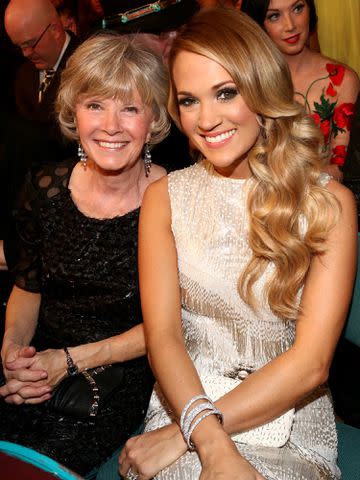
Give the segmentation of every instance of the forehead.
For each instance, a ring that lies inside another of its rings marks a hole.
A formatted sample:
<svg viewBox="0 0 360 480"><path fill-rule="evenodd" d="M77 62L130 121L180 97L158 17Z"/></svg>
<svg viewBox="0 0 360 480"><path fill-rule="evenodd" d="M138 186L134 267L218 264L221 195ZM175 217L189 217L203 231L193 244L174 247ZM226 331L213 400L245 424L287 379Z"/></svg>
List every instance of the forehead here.
<svg viewBox="0 0 360 480"><path fill-rule="evenodd" d="M298 3L299 3L300 0L270 0L268 8L271 9L276 9L280 10L289 8ZM306 4L306 1L303 2Z"/></svg>
<svg viewBox="0 0 360 480"><path fill-rule="evenodd" d="M143 105L144 103L138 90L136 87L132 87L128 89L117 89L116 91L112 92L108 90L104 92L104 89L91 89L87 91L81 93L77 95L76 99L76 103L80 103L85 102L90 100L107 102L108 103L126 104L133 103Z"/></svg>
<svg viewBox="0 0 360 480"><path fill-rule="evenodd" d="M16 21L13 19L6 24L7 33L8 33L13 43L19 45L23 43L28 41L35 40L43 31L47 24L43 25L42 21L31 18L32 19L25 17Z"/></svg>
<svg viewBox="0 0 360 480"><path fill-rule="evenodd" d="M202 89L213 88L219 84L234 81L227 70L215 61L205 56L190 52L182 51L177 54L174 62L172 71L175 84L178 91L184 90L191 91L195 89Z"/></svg>

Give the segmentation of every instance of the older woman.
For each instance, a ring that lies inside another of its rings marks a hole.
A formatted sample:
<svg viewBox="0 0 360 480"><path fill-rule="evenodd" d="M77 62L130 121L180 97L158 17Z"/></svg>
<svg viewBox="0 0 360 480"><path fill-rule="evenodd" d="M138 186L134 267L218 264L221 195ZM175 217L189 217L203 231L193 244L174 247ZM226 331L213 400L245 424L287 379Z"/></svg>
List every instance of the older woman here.
<svg viewBox="0 0 360 480"><path fill-rule="evenodd" d="M169 126L165 105L168 81L161 59L141 45L113 34L103 34L84 42L71 58L63 75L57 103L61 127L67 137L78 139L80 161L70 160L60 165L46 167L30 175L17 212L18 246L18 262L14 270L15 284L8 303L6 329L1 352L5 383L0 389L0 438L29 446L54 458L82 475L96 467L141 424L148 402L153 380L146 358L137 279L137 231L139 208L146 187L165 173L161 167L151 164L151 146L166 137Z"/></svg>

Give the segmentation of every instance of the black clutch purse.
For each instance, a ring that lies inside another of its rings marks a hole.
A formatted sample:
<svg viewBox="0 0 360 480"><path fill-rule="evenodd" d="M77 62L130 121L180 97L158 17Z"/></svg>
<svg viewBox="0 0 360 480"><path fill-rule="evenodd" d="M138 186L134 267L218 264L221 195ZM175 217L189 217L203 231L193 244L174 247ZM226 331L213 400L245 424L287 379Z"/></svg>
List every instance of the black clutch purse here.
<svg viewBox="0 0 360 480"><path fill-rule="evenodd" d="M121 363L113 365L103 366L93 369L84 371L75 376L68 377L61 381L53 392L51 399L46 402L46 407L52 411L81 419L95 420L96 415L99 411L122 385L124 374L124 368Z"/></svg>

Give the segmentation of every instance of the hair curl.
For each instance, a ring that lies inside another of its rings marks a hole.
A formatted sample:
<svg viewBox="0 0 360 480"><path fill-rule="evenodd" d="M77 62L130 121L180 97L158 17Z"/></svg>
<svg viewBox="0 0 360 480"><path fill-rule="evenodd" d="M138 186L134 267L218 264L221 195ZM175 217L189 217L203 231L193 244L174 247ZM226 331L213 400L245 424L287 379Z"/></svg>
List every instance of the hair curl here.
<svg viewBox="0 0 360 480"><path fill-rule="evenodd" d="M283 318L295 318L298 313L298 293L304 282L313 256L324 252L324 243L339 211L339 204L333 195L319 184L322 162L320 155L321 137L311 118L305 116L302 107L293 100L293 90L290 73L283 57L263 30L244 13L222 9L205 10L194 17L175 39L169 60L171 71L178 53L183 50L205 56L219 64L228 71L250 110L258 115L261 123L260 134L256 143L249 153L248 160L253 179L247 202L249 218L249 242L252 252L252 257L240 276L238 288L242 298L253 308L257 307L253 293L253 286L270 263L274 265L274 272L266 287L266 293L270 307L275 314ZM176 99L176 87L172 74L168 108L175 122L181 127L181 119Z"/></svg>
<svg viewBox="0 0 360 480"><path fill-rule="evenodd" d="M149 141L151 145L158 143L166 137L170 128L170 122L166 107L168 92L168 75L161 58L136 39L130 39L125 36L110 32L96 35L90 38L80 45L70 58L61 76L61 82L56 101L56 110L62 132L68 138L78 140L75 113L76 105L82 96L96 96L102 98L114 98L126 102L132 100L135 88L138 92L144 105L150 107L154 115L154 120L151 126L151 137Z"/></svg>

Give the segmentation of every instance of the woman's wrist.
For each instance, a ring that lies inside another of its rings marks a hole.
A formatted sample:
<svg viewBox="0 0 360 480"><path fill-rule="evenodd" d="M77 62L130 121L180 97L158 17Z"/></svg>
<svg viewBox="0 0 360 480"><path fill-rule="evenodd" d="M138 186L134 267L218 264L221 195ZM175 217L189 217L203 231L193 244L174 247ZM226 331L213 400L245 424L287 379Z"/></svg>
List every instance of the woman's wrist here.
<svg viewBox="0 0 360 480"><path fill-rule="evenodd" d="M192 442L195 444L196 450L202 460L206 460L207 457L212 456L215 451L222 445L225 445L229 442L230 438L224 430L222 426L219 422L216 416L212 415L204 419L194 431L192 435Z"/></svg>

